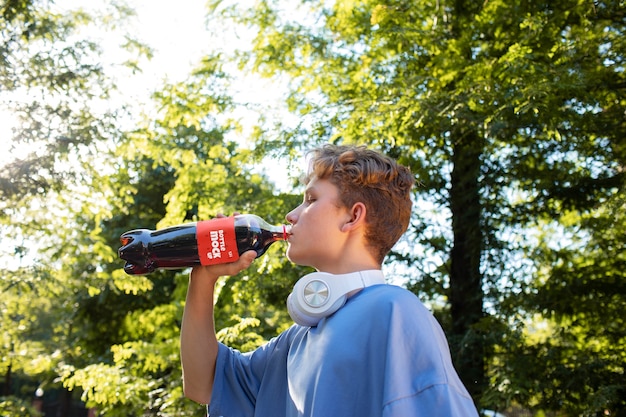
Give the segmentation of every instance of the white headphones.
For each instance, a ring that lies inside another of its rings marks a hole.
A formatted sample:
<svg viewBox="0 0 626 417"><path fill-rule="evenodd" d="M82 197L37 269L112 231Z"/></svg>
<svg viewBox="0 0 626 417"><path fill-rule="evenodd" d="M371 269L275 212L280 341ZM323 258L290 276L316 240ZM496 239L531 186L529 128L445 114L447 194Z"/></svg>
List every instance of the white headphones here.
<svg viewBox="0 0 626 417"><path fill-rule="evenodd" d="M366 270L351 273L338 275L322 272L315 272L302 277L295 285L287 300L287 308L292 319L298 324L304 326L316 326L321 319L334 313L344 305L350 292L373 285L386 283L381 270Z"/></svg>

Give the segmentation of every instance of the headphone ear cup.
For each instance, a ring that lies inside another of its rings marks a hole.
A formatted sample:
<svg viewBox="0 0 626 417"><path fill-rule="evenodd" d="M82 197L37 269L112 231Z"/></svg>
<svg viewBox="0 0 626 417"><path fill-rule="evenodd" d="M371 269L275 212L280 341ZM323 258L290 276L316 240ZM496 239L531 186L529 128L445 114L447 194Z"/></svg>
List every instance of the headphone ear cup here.
<svg viewBox="0 0 626 417"><path fill-rule="evenodd" d="M346 303L347 299L347 295L344 294L332 305L327 309L324 312L322 317L326 317L331 315L341 308Z"/></svg>
<svg viewBox="0 0 626 417"><path fill-rule="evenodd" d="M322 309L312 309L304 303L300 302L300 297L292 292L287 299L287 307L289 314L294 322L303 326L313 327L317 325L322 318L329 316L341 308L345 303L347 298L346 295L341 296L329 307Z"/></svg>
<svg viewBox="0 0 626 417"><path fill-rule="evenodd" d="M298 298L292 291L287 299L287 306L288 312L294 322L302 326L312 327L317 325L320 319L306 314L300 306L300 303L298 302Z"/></svg>
<svg viewBox="0 0 626 417"><path fill-rule="evenodd" d="M372 285L384 283L384 277L381 270L369 270L345 274L335 275L323 272L313 272L303 277L295 284L292 292L287 298L287 306L290 316L298 325L315 327L322 318L329 316L334 313L346 303L349 293L356 290Z"/></svg>

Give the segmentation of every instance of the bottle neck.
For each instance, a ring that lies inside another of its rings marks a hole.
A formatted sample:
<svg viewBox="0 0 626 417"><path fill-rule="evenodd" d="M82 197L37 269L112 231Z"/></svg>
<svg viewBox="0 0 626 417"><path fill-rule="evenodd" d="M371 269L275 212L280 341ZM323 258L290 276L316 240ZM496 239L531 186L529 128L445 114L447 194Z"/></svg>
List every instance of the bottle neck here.
<svg viewBox="0 0 626 417"><path fill-rule="evenodd" d="M282 241L286 241L289 237L291 228L291 225L272 225L269 229L272 234L273 238L273 240L278 241L278 240Z"/></svg>

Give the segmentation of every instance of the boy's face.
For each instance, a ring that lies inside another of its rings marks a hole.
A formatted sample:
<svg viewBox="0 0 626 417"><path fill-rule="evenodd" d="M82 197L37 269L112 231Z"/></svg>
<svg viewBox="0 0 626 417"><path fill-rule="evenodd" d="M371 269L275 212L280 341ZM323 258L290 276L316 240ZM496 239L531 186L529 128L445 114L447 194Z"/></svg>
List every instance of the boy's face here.
<svg viewBox="0 0 626 417"><path fill-rule="evenodd" d="M286 215L286 220L293 225L291 229L291 235L288 240L287 257L296 264L315 267L318 271L333 272L341 262L342 246L347 236L340 230L345 223L350 220L349 210L340 203L338 188L328 180L313 177L307 185L302 203Z"/></svg>

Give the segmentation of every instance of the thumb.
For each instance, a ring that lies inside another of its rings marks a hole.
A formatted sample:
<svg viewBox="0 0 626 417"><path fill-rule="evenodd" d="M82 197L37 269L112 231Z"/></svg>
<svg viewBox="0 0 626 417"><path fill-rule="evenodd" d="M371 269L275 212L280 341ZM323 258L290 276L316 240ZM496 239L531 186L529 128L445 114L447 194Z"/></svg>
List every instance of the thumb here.
<svg viewBox="0 0 626 417"><path fill-rule="evenodd" d="M253 250L249 250L240 255L239 259L237 262L238 265L241 270L246 269L249 267L256 258L257 253Z"/></svg>

